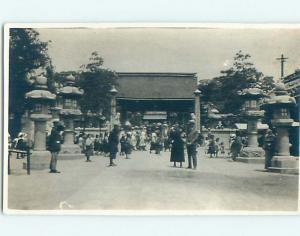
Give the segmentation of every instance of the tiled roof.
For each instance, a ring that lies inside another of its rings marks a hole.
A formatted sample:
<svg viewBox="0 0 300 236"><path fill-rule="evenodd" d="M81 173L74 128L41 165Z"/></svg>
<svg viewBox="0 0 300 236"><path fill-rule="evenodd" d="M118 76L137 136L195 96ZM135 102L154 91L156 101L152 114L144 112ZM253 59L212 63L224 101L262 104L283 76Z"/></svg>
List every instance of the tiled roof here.
<svg viewBox="0 0 300 236"><path fill-rule="evenodd" d="M117 98L140 99L194 99L194 92L197 88L197 84L196 73L117 73L119 78L117 90L118 90Z"/></svg>

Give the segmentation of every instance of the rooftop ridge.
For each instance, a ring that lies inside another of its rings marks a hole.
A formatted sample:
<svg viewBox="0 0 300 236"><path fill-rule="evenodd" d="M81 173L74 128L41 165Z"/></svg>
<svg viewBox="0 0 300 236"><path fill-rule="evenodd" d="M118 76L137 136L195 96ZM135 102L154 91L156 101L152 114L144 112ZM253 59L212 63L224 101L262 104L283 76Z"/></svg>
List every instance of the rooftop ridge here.
<svg viewBox="0 0 300 236"><path fill-rule="evenodd" d="M119 76L158 76L165 77L169 76L178 77L196 77L197 73L190 73L172 72L117 72L115 73Z"/></svg>

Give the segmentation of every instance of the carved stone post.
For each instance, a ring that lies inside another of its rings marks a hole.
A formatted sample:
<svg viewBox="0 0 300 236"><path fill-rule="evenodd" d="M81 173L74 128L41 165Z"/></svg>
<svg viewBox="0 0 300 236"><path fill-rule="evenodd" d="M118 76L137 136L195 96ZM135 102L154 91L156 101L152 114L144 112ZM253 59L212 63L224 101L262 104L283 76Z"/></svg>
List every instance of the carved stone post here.
<svg viewBox="0 0 300 236"><path fill-rule="evenodd" d="M47 79L44 75L40 75L36 77L34 89L26 94L26 98L32 103L33 108L30 115L30 119L34 122L34 142L33 151L31 157L31 169L47 169L49 166L51 156L50 152L46 150L46 125L47 121L51 119L51 115L49 109L49 103L55 100L56 96L47 90ZM26 165L24 162L24 168Z"/></svg>
<svg viewBox="0 0 300 236"><path fill-rule="evenodd" d="M61 150L59 154L59 159L71 160L75 159L84 158L84 154L81 153L81 148L76 144L74 142L75 137L74 120L82 115L81 111L80 111L78 103L78 99L83 95L83 91L74 85L75 81L75 77L72 75L68 75L65 80L65 86L60 90L58 94L62 99L62 108L60 111L60 116L64 123L65 127L64 134L63 132L64 141L61 146Z"/></svg>
<svg viewBox="0 0 300 236"><path fill-rule="evenodd" d="M289 96L283 83L277 83L274 92L274 96L267 100L265 104L266 109L270 109L272 113L272 119L271 121L276 130L276 145L275 156L273 156L271 163L271 167L268 168L269 171L283 173L290 173L294 174L299 172L298 162L298 158L290 156L289 130L291 128L294 121L290 116L290 108L295 105L296 101L293 97Z"/></svg>

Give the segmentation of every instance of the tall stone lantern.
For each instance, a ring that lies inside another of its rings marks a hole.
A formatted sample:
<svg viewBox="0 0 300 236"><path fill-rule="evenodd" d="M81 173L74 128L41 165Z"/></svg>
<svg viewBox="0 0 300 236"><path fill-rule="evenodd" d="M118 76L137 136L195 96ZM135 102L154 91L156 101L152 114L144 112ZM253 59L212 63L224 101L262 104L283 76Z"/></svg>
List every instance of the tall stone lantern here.
<svg viewBox="0 0 300 236"><path fill-rule="evenodd" d="M260 109L259 100L265 96L264 92L257 86L252 86L254 87L247 88L239 92L240 97L244 100L243 108L241 114L247 121L247 129L248 145L241 151L240 156L237 160L244 162L251 162L264 163L265 153L262 147L259 147L258 142L258 124L264 115L264 111Z"/></svg>
<svg viewBox="0 0 300 236"><path fill-rule="evenodd" d="M65 128L63 135L63 143L61 146L61 150L59 156L60 159L70 160L75 159L84 158L84 156L81 152L81 148L76 144L74 143L75 139L74 119L79 118L82 114L79 108L78 99L83 95L83 91L74 85L75 83L75 77L72 75L68 75L65 80L65 85L59 90L58 94L61 98L62 102L62 108L60 111L60 116L63 121Z"/></svg>
<svg viewBox="0 0 300 236"><path fill-rule="evenodd" d="M195 126L196 130L200 131L201 129L201 110L200 106L201 106L200 100L201 96L201 91L198 89L194 91L195 101L195 109L194 107L195 113Z"/></svg>
<svg viewBox="0 0 300 236"><path fill-rule="evenodd" d="M112 130L113 126L115 123L115 119L117 114L116 109L116 96L118 92L114 85L113 85L110 91L109 92L109 93L111 97L111 103L110 120L110 130Z"/></svg>
<svg viewBox="0 0 300 236"><path fill-rule="evenodd" d="M296 102L294 98L288 95L285 85L281 82L276 84L273 96L266 100L264 105L272 114L272 118L271 123L275 128L276 132L275 156L273 156L271 163L271 167L268 168L269 171L283 173L298 173L299 169L298 164L298 158L290 156L289 128L290 129L295 121L290 117L290 111L291 107L295 106Z"/></svg>
<svg viewBox="0 0 300 236"><path fill-rule="evenodd" d="M34 123L34 138L33 151L31 157L31 169L47 169L49 166L51 156L50 152L46 150L46 125L47 121L51 119L52 117L49 110L50 104L55 101L56 95L47 90L48 89L47 84L47 79L42 73L35 78L34 88L35 89L25 94L25 98L32 103L32 109L30 113L30 118Z"/></svg>

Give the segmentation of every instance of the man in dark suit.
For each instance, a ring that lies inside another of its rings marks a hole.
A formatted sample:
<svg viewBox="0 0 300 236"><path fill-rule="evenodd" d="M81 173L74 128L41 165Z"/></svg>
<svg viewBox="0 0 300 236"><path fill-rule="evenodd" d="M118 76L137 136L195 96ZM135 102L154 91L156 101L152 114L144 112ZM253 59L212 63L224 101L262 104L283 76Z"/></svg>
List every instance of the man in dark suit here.
<svg viewBox="0 0 300 236"><path fill-rule="evenodd" d="M192 119L188 124L187 135L187 140L186 144L188 157L188 169L196 169L197 167L197 146L199 138L199 133L195 128L195 123Z"/></svg>
<svg viewBox="0 0 300 236"><path fill-rule="evenodd" d="M49 137L48 138L48 149L51 153L50 169L50 173L60 173L56 168L58 155L61 149L61 138L62 140L60 133L64 129L62 125L57 121L54 121L53 124L54 125L51 131L51 133Z"/></svg>
<svg viewBox="0 0 300 236"><path fill-rule="evenodd" d="M265 152L265 167L266 171L270 166L271 168L272 160L273 156L275 152L275 143L276 137L272 131L271 129L268 129L264 138L264 145L263 145Z"/></svg>
<svg viewBox="0 0 300 236"><path fill-rule="evenodd" d="M108 138L108 142L110 155L110 162L109 166L116 166L115 162L114 164L114 159L116 159L117 151L118 153L119 136L119 129L118 125L114 125L114 127L112 131L110 133Z"/></svg>

